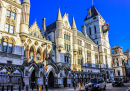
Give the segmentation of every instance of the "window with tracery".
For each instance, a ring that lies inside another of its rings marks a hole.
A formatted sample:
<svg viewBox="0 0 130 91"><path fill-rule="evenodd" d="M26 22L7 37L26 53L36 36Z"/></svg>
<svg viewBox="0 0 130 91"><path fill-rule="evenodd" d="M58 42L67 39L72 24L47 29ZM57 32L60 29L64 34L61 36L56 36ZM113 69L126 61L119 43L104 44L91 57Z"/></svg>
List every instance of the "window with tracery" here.
<svg viewBox="0 0 130 91"><path fill-rule="evenodd" d="M12 8L9 8L7 9L6 18L5 31L6 32L10 32L8 33L14 34L15 30L14 32L15 28L15 23L16 15L16 11L11 9Z"/></svg>

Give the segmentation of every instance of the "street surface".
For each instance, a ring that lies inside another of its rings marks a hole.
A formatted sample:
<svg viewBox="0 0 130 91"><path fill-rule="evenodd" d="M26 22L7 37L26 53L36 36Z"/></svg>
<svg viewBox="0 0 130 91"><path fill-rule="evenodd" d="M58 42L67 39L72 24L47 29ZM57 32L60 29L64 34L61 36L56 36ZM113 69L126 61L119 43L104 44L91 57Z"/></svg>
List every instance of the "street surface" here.
<svg viewBox="0 0 130 91"><path fill-rule="evenodd" d="M106 89L107 90L100 90L103 91L130 91L130 83L124 83L124 86L122 86L112 87L112 83L107 83L106 86L107 84ZM52 88L47 90L50 91L84 91L86 90L84 89L85 87L82 87L81 90L79 90L77 86L76 90L73 89L75 88L71 87L72 88ZM41 91L47 91L45 89ZM27 90L30 91L32 91L31 89ZM36 89L34 90L33 91L38 91ZM19 91L17 90L12 90L15 91ZM24 91L23 89L22 91Z"/></svg>

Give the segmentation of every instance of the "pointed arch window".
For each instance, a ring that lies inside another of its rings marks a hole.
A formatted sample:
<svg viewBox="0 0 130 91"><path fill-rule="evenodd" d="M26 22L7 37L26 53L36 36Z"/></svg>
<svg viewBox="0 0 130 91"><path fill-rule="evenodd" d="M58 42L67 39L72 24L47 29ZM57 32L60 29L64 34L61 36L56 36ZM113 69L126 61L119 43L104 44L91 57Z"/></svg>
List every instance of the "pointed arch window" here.
<svg viewBox="0 0 130 91"><path fill-rule="evenodd" d="M40 60L40 57L38 53L36 56L36 60Z"/></svg>
<svg viewBox="0 0 130 91"><path fill-rule="evenodd" d="M89 26L89 33L91 36L91 28Z"/></svg>
<svg viewBox="0 0 130 91"><path fill-rule="evenodd" d="M34 33L34 36L36 36L36 33Z"/></svg>
<svg viewBox="0 0 130 91"><path fill-rule="evenodd" d="M95 34L97 33L96 26L94 24L94 28Z"/></svg>
<svg viewBox="0 0 130 91"><path fill-rule="evenodd" d="M8 43L7 42L3 42L3 51L6 52L7 52L7 47Z"/></svg>
<svg viewBox="0 0 130 91"><path fill-rule="evenodd" d="M12 43L9 43L8 52L12 53L13 45Z"/></svg>

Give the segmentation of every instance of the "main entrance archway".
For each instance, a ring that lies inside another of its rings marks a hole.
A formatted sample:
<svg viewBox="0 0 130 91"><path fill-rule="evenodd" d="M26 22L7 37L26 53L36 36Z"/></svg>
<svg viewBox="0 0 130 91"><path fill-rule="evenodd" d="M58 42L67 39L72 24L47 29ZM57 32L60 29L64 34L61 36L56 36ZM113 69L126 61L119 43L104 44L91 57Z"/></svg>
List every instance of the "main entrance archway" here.
<svg viewBox="0 0 130 91"><path fill-rule="evenodd" d="M48 80L48 86L50 87L54 87L54 75L52 71L49 73Z"/></svg>
<svg viewBox="0 0 130 91"><path fill-rule="evenodd" d="M30 82L31 86L32 87L34 88L36 84L36 78L35 71L36 73L35 69L34 69L31 75L31 84Z"/></svg>

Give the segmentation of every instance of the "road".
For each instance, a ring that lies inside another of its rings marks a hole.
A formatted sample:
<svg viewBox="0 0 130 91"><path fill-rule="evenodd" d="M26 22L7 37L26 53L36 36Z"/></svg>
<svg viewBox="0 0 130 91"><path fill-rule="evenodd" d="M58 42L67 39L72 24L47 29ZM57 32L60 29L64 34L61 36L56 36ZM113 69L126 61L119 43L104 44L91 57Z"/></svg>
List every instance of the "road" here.
<svg viewBox="0 0 130 91"><path fill-rule="evenodd" d="M108 86L106 86L106 90L102 90L102 91L130 91L129 87L130 88L130 83L124 83L124 86L117 86L117 87L112 87L112 83L107 83L106 85ZM49 91L74 91L74 88L64 88L64 89L63 88L58 88L58 89L49 89ZM84 90L84 87L82 87L82 91L86 91ZM77 88L77 91L79 91L79 89ZM129 89L129 90L128 89Z"/></svg>
<svg viewBox="0 0 130 91"><path fill-rule="evenodd" d="M112 83L107 83L106 86L106 90L100 90L103 91L130 91L129 87L130 89L130 83L124 83L124 86L122 86L112 87ZM49 91L86 91L83 89L86 87L82 87L81 90L77 89L79 88L77 86L76 90L73 89L75 88L72 87L70 88L52 88L47 90ZM41 91L47 91L45 89ZM27 90L30 91L32 91L31 89ZM33 91L38 91L36 89L34 90ZM12 90L15 91L19 91L17 90ZM26 90L21 90L24 91Z"/></svg>

